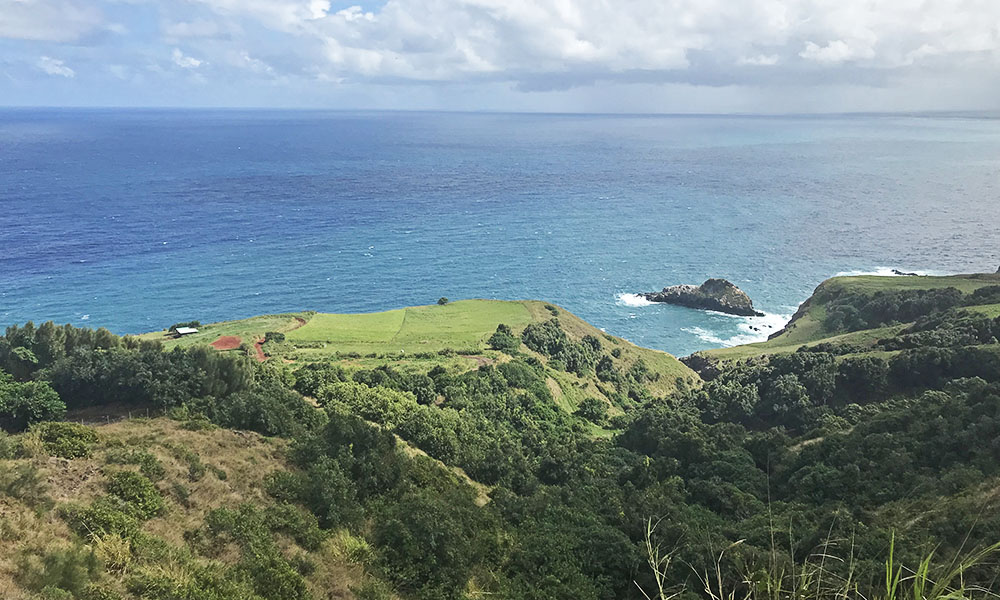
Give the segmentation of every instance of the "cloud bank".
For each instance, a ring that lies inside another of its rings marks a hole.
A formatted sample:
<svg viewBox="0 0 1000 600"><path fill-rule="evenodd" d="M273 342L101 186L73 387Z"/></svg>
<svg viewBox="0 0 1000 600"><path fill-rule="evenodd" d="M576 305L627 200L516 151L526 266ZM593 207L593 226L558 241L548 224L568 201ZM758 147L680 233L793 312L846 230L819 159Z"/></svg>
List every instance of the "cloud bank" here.
<svg viewBox="0 0 1000 600"><path fill-rule="evenodd" d="M573 97L652 89L660 99L679 92L691 99L735 93L752 111L758 103L798 93L804 111L820 89L849 96L875 89L888 105L924 90L929 108L990 108L990 92L997 91L1000 56L1000 3L990 0L553 0L394 0L368 5L319 0L148 0L144 2L48 0L0 0L0 47L15 57L0 64L12 82L29 77L17 71L19 62L36 66L33 72L91 81L114 73L114 80L142 86L201 86L204 98L225 97L223 86L264 90L257 94L267 104L286 91L328 100L366 90L406 99L418 87L430 96L473 103L498 91L531 104L531 95Z"/></svg>

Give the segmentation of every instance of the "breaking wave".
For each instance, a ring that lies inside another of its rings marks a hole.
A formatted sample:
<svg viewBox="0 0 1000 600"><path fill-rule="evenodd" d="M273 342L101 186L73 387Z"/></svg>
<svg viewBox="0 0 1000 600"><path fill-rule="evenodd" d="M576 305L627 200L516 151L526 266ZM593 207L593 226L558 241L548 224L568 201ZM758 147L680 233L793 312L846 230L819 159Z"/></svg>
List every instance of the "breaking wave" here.
<svg viewBox="0 0 1000 600"><path fill-rule="evenodd" d="M655 304L641 295L629 293L621 293L616 296L616 304L622 306L639 307Z"/></svg>
<svg viewBox="0 0 1000 600"><path fill-rule="evenodd" d="M728 347L766 341L769 336L781 330L791 318L792 314L768 314L758 317L746 317L713 312L711 314L724 316L737 321L736 326L737 333L733 334L731 329L725 332L716 331L696 326L681 329L686 332L694 335L703 341L717 346Z"/></svg>

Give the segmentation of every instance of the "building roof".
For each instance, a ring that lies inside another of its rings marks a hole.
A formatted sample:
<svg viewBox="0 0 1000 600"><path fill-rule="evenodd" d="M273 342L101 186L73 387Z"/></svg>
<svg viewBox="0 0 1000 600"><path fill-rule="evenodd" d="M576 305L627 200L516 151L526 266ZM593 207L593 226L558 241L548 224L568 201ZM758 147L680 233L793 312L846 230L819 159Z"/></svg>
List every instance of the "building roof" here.
<svg viewBox="0 0 1000 600"><path fill-rule="evenodd" d="M175 330L178 335L185 335L199 332L197 328L187 327L177 327Z"/></svg>

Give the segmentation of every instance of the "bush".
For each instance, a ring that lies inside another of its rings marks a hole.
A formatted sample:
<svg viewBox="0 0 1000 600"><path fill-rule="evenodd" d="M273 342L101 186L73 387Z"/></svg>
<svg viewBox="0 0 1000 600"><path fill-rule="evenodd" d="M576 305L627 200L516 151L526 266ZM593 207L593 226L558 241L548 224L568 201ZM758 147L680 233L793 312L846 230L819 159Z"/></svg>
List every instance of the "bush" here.
<svg viewBox="0 0 1000 600"><path fill-rule="evenodd" d="M32 381L23 383L16 383L5 373L0 370L0 429L12 432L22 431L36 423L61 419L65 413L66 407L55 391L45 382Z"/></svg>
<svg viewBox="0 0 1000 600"><path fill-rule="evenodd" d="M21 438L9 435L0 429L0 460L22 458L28 454L27 450Z"/></svg>
<svg viewBox="0 0 1000 600"><path fill-rule="evenodd" d="M98 435L94 429L80 424L67 422L48 422L40 424L37 428L39 438L46 452L51 455L69 459L89 457L98 440Z"/></svg>
<svg viewBox="0 0 1000 600"><path fill-rule="evenodd" d="M141 474L129 471L122 471L111 476L107 485L108 492L125 503L137 518L141 520L147 520L161 513L164 506L162 496L150 480Z"/></svg>
<svg viewBox="0 0 1000 600"><path fill-rule="evenodd" d="M165 474L165 469L162 463L152 454L143 450L117 448L108 451L105 457L105 462L109 464L125 464L138 465L141 473L153 481L157 481L163 478Z"/></svg>
<svg viewBox="0 0 1000 600"><path fill-rule="evenodd" d="M448 304L450 300L446 297L442 297L438 299L437 304L442 306Z"/></svg>
<svg viewBox="0 0 1000 600"><path fill-rule="evenodd" d="M183 327L194 328L200 327L201 325L200 321L194 320L193 321L176 323L170 326L168 330L171 333L176 333L176 330Z"/></svg>
<svg viewBox="0 0 1000 600"><path fill-rule="evenodd" d="M467 584L472 568L489 549L487 539L489 529L479 510L468 498L455 494L450 497L438 497L425 491L402 497L375 526L374 535L385 575L393 579L401 588L419 598L460 598Z"/></svg>
<svg viewBox="0 0 1000 600"><path fill-rule="evenodd" d="M495 333L488 339L488 344L491 349L513 354L520 348L521 340L514 335L509 327L504 324L499 324Z"/></svg>
<svg viewBox="0 0 1000 600"><path fill-rule="evenodd" d="M51 500L47 495L47 483L35 465L28 463L17 464L11 468L0 471L0 493L22 501L31 506L46 506L51 505Z"/></svg>
<svg viewBox="0 0 1000 600"><path fill-rule="evenodd" d="M71 529L80 536L90 539L111 535L115 535L124 538L132 538L138 531L141 523L131 512L126 510L121 501L110 497L100 497L88 506L76 505L69 505L62 508L60 513Z"/></svg>
<svg viewBox="0 0 1000 600"><path fill-rule="evenodd" d="M84 600L124 600L124 597L118 592L111 588L96 584L90 584L85 589L81 597Z"/></svg>
<svg viewBox="0 0 1000 600"><path fill-rule="evenodd" d="M607 403L597 398L589 397L581 402L576 412L576 414L593 423L600 425L604 424L607 419Z"/></svg>
<svg viewBox="0 0 1000 600"><path fill-rule="evenodd" d="M70 600L83 593L88 584L100 573L100 563L94 551L81 545L52 551L34 560L30 557L24 557L19 566L18 578L25 587L40 592L42 598L52 599L63 598Z"/></svg>

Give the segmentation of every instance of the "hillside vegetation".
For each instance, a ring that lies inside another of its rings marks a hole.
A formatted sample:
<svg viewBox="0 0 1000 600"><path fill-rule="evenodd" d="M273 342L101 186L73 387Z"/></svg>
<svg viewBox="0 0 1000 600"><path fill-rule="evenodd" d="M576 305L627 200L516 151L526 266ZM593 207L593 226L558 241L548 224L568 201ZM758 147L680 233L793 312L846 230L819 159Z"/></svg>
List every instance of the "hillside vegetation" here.
<svg viewBox="0 0 1000 600"><path fill-rule="evenodd" d="M891 338L920 317L951 308L963 308L995 317L1000 315L997 305L1000 295L990 289L1000 285L1000 274L972 274L945 276L865 276L837 277L824 281L799 309L785 328L766 342L709 350L699 354L716 359L727 360L790 352L824 343L861 349L873 346L880 339ZM872 314L862 314L866 309ZM977 290L985 290L977 296Z"/></svg>
<svg viewBox="0 0 1000 600"><path fill-rule="evenodd" d="M588 337L595 340L618 370L643 369L650 371L644 387L654 394L665 395L674 392L678 386L698 385L698 376L670 354L636 346L622 339L605 333L560 307L537 301L462 300L441 305L418 306L376 313L334 314L307 312L272 315L200 326L197 334L176 337L167 330L138 336L139 340L161 342L166 349L209 344L228 337L238 337L240 341L225 351L258 356L252 345L260 341L261 357L293 364L336 364L350 371L386 367L412 374L426 373L438 366L456 374L486 365L509 361L510 354L490 346L489 340L501 324L509 327L514 337L520 337L527 326L557 319L568 340L579 342ZM596 377L595 364L583 369L567 369L563 361L552 362L553 357L520 344L515 351L536 357L543 366L556 403L568 412L574 412L586 399L601 400L614 414L621 414L629 399L611 384Z"/></svg>
<svg viewBox="0 0 1000 600"><path fill-rule="evenodd" d="M668 355L637 348L545 303L459 303L360 316L288 314L213 325L174 341L157 334L135 337L48 323L8 328L0 343L0 469L0 596L36 600L265 600L372 599L691 600L953 600L996 597L1000 590L997 538L1000 527L1000 327L996 278L962 275L954 287L925 278L827 282L805 306L787 336L812 321L824 330L808 342L745 350L747 359L719 361L700 379ZM228 336L250 345L221 350L206 345Z"/></svg>

